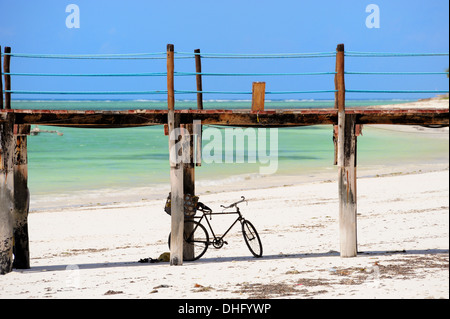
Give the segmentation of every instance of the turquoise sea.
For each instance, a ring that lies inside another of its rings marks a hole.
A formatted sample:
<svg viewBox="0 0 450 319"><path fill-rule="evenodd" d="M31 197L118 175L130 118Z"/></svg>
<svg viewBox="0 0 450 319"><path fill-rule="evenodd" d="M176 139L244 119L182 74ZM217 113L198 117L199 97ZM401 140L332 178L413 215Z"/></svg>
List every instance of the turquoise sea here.
<svg viewBox="0 0 450 319"><path fill-rule="evenodd" d="M168 137L164 135L163 126L114 129L87 129L41 126L40 130L56 130L63 134L43 133L28 138L29 187L32 195L46 195L105 189L129 190L140 187L169 185ZM433 134L419 134L412 132L399 132L385 128L366 127L358 140L358 167L398 166L421 163L434 164L446 164L449 159L449 149L448 138L434 138ZM286 128L278 129L278 168L275 175L298 175L333 169L333 156L332 127L327 125L298 128ZM13 109L81 109L85 110L166 109L166 101L94 101L74 101L52 100L47 101L22 100L13 102ZM196 169L196 181L203 182L224 180L236 176L258 177L261 163L243 163L205 163ZM266 109L281 108L308 108L333 107L334 100L320 101L315 100L299 101L266 101ZM217 109L238 108L250 108L251 101L213 100L205 102L205 108ZM347 107L400 103L409 101L376 100L347 101ZM196 108L196 101L176 101L176 109ZM203 140L203 146L207 145L209 141ZM248 148L248 141L244 147Z"/></svg>

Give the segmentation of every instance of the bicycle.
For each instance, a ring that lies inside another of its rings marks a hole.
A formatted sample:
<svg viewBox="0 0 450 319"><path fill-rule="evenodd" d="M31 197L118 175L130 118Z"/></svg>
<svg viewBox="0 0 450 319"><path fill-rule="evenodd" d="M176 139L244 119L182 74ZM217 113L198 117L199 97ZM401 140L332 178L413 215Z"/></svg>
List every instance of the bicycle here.
<svg viewBox="0 0 450 319"><path fill-rule="evenodd" d="M197 210L202 212L202 216L194 216L189 219L185 219L184 226L184 239L185 249L192 250L193 252L193 258L186 259L184 260L191 261L197 260L205 254L210 245L217 249L222 248L224 244L228 244L224 239L229 232L238 221L241 223L241 227L244 240L251 253L256 257L262 257L263 250L260 238L255 228L252 223L243 217L238 206L237 205L245 201L245 197L241 195L241 200L227 206L220 205L223 209L222 212L215 213L208 207L202 203L197 203ZM209 215L211 219L213 215L227 215L229 214L236 214L238 215L236 219L222 236L217 236L214 231L207 217ZM201 222L205 219L212 235L212 239L211 241L206 227ZM235 208L235 211L226 211L224 210ZM170 250L170 239L171 235L170 233L168 242Z"/></svg>

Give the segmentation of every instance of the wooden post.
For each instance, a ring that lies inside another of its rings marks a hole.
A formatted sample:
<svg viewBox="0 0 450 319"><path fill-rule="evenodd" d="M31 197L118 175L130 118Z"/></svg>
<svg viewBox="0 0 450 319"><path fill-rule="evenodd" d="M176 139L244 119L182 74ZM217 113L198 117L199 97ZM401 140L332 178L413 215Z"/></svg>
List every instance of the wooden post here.
<svg viewBox="0 0 450 319"><path fill-rule="evenodd" d="M340 253L341 257L356 257L357 253L357 178L356 169L357 147L356 124L356 115L348 113L345 117L345 122L343 162L339 164L339 195L340 201L339 217L340 239Z"/></svg>
<svg viewBox="0 0 450 319"><path fill-rule="evenodd" d="M184 206L183 173L183 163L179 161L180 154L176 150L176 143L180 142L179 127L180 125L178 116L175 116L174 69L174 44L167 44L167 78L168 100L168 118L169 140L170 166L171 194L171 240L170 265L182 265L183 261L183 240L184 218Z"/></svg>
<svg viewBox="0 0 450 319"><path fill-rule="evenodd" d="M12 212L14 197L14 179L13 168L14 144L13 126L14 120L12 114L8 114L4 123L0 125L0 274L5 274L11 272L13 261L13 233L14 225Z"/></svg>
<svg viewBox="0 0 450 319"><path fill-rule="evenodd" d="M196 157L195 166L201 166L201 162L202 140L202 124L194 124L194 128L196 139ZM194 51L195 55L196 79L197 91L200 92L202 91L202 77L201 73L202 71L201 62L200 49L195 49ZM203 93L197 93L197 110L203 110Z"/></svg>
<svg viewBox="0 0 450 319"><path fill-rule="evenodd" d="M335 84L335 104L334 108L341 111L345 109L345 90L344 59L345 61L344 54L344 44L338 44L336 51L336 65L335 72L336 72L334 80ZM333 132L334 154L334 165L338 165L338 126L333 124Z"/></svg>
<svg viewBox="0 0 450 319"><path fill-rule="evenodd" d="M185 154L187 159L185 163L183 163L183 188L184 194L189 194L195 197L195 176L194 153L194 145L193 124L185 124L186 133L190 136L184 136L183 138L189 142L189 154ZM183 250L183 260L194 260L194 249L193 245L184 245ZM193 224L189 223L189 224L185 226L184 232L191 232ZM183 149L183 152L187 151Z"/></svg>
<svg viewBox="0 0 450 319"><path fill-rule="evenodd" d="M336 94L336 103L335 107L338 109L337 150L338 177L339 199L339 218L340 240L340 253L341 257L355 257L357 254L357 226L356 222L357 210L356 181L356 115L345 115L345 106L344 45L340 43L337 47L336 64L336 73L335 82L337 91Z"/></svg>
<svg viewBox="0 0 450 319"><path fill-rule="evenodd" d="M201 62L200 49L196 49L194 50L195 56L196 76L197 91L200 92L202 91L202 78L201 71L202 73ZM201 93L197 93L197 108L200 110L204 109L203 108L203 94Z"/></svg>
<svg viewBox="0 0 450 319"><path fill-rule="evenodd" d="M265 93L265 82L253 82L252 89L252 101L251 110L254 111L264 111Z"/></svg>
<svg viewBox="0 0 450 319"><path fill-rule="evenodd" d="M14 233L14 258L13 267L17 269L30 269L29 248L28 225L29 202L30 196L28 187L27 148L27 137L30 133L30 125L14 125L15 149L13 161L14 167L14 202L13 211Z"/></svg>
<svg viewBox="0 0 450 319"><path fill-rule="evenodd" d="M3 109L3 78L2 64L1 57L0 59L0 110ZM1 54L2 49L0 45L0 52Z"/></svg>
<svg viewBox="0 0 450 319"><path fill-rule="evenodd" d="M11 91L11 78L9 74L4 74L5 86L5 91L4 96L5 94L5 109L11 109L11 93L6 91ZM10 62L11 56L9 55L5 55L4 58L4 66L3 64L4 73L10 73ZM11 48L9 47L5 47L4 53L7 54L11 53Z"/></svg>

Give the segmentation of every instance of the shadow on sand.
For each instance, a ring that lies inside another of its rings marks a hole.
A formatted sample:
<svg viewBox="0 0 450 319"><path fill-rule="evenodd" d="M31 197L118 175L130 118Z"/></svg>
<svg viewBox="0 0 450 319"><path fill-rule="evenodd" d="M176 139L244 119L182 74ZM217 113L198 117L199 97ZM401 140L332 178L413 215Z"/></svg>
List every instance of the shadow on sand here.
<svg viewBox="0 0 450 319"><path fill-rule="evenodd" d="M199 264L220 263L242 261L253 262L269 260L314 258L329 257L339 257L339 252L335 251L328 251L330 252L303 254L287 254L267 255L260 258L255 258L251 256L226 257L214 258L203 258L199 260L191 262L185 262L185 264ZM358 256L378 256L401 255L426 255L449 254L449 249L430 249L427 250L375 251L358 252ZM141 263L137 261L131 261L129 262L115 262L101 263L75 264L79 269L96 269L122 267L146 267L166 265L168 266L168 263ZM51 265L31 267L31 269L23 270L14 270L15 272L30 273L46 271L46 272L63 271L71 267L76 266L73 264L68 265Z"/></svg>

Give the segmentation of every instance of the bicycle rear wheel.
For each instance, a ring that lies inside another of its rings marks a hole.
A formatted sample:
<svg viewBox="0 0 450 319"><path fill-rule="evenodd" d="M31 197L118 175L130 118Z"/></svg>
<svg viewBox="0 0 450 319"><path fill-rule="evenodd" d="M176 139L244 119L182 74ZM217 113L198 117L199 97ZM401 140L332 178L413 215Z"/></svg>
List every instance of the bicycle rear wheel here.
<svg viewBox="0 0 450 319"><path fill-rule="evenodd" d="M208 247L209 243L209 236L204 226L198 222L191 220L189 220L184 222L184 251L189 253L185 253L183 259L187 261L193 261L198 259L202 257L205 253ZM170 242L171 234L169 234L168 244L170 250ZM189 254L188 258L184 257Z"/></svg>
<svg viewBox="0 0 450 319"><path fill-rule="evenodd" d="M251 224L248 220L244 220L242 223L242 231L244 239L245 242L251 253L256 257L261 257L263 252L262 245L260 238L255 228L252 223Z"/></svg>

